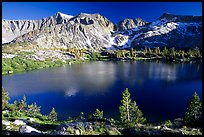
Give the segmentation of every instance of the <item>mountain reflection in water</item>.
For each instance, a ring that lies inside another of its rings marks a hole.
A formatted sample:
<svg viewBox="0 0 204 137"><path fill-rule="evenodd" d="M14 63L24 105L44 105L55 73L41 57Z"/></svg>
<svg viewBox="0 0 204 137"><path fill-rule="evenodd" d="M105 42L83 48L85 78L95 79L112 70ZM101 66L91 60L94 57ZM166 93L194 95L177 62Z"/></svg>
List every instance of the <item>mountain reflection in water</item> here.
<svg viewBox="0 0 204 137"><path fill-rule="evenodd" d="M12 102L17 99L21 99L23 95L26 95L28 104L35 102L41 107L41 113L48 114L53 106L55 107L59 115L62 119L67 117L69 115L74 115L78 114L82 111L86 113L93 112L97 108L104 110L104 116L118 116L118 107L124 90L127 86L131 94L131 98L136 101L146 117L151 121L163 120L170 119L175 117L182 116L186 108L186 103L191 96L196 90L202 101L202 64L179 64L156 62L145 62L141 61L131 62L100 62L91 62L79 64L67 65L62 67L58 67L33 71L14 75L3 76L2 79L3 86L8 92Z"/></svg>

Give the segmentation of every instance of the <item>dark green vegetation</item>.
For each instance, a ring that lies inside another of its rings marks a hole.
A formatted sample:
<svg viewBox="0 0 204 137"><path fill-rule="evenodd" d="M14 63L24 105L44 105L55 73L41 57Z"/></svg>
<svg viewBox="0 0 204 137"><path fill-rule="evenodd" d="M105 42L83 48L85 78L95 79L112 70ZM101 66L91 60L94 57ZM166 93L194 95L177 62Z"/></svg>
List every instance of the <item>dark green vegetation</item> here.
<svg viewBox="0 0 204 137"><path fill-rule="evenodd" d="M18 120L27 120L26 126L27 125L31 126L39 130L44 134L53 134L53 132L59 133L56 131L56 127L68 125L66 129L63 133L65 135L75 134L86 135L118 135L122 134L127 135L160 135L164 134L187 135L202 135L202 126L201 122L202 118L201 107L201 103L199 98L195 92L189 101L187 111L184 118L176 119L172 121L168 120L164 122L158 124L148 123L142 112L137 105L136 102L131 100L130 95L131 95L127 88L125 90L122 94L121 104L119 105L120 119L104 118L102 110L96 109L95 113L90 115L86 118L83 112L80 113L79 116L73 117L69 117L68 120L61 121L57 120L57 113L53 107L49 115L42 115L40 112L40 107L35 103L30 104L32 105L27 105L25 96L20 100L14 102L14 104L8 104L9 97L7 91L6 93L2 87L2 123L6 121L10 123L10 128L4 124L2 125L2 129L4 132L6 131L11 133L14 132L17 134L19 129L22 126L14 124L14 123L10 121ZM61 132L58 134L62 134ZM76 125L77 129L75 127Z"/></svg>

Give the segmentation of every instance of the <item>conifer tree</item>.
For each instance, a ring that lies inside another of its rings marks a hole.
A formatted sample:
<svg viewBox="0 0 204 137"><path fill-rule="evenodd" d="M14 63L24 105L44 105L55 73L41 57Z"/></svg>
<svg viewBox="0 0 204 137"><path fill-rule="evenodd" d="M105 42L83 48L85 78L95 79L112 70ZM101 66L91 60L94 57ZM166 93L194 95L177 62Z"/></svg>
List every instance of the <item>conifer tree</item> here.
<svg viewBox="0 0 204 137"><path fill-rule="evenodd" d="M148 53L148 51L146 47L145 48L143 52L143 53L145 57Z"/></svg>
<svg viewBox="0 0 204 137"><path fill-rule="evenodd" d="M121 105L119 107L120 117L122 124L124 124L125 126L129 125L127 124L130 123L130 105L131 103L130 94L128 90L128 88L126 88L122 95Z"/></svg>
<svg viewBox="0 0 204 137"><path fill-rule="evenodd" d="M40 113L40 108L42 107L38 107L35 101L34 103L33 103L30 105L28 105L28 109L27 113L32 116L34 116L39 113Z"/></svg>
<svg viewBox="0 0 204 137"><path fill-rule="evenodd" d="M201 104L200 99L196 92L195 92L191 98L188 104L187 111L185 114L184 119L185 124L188 125L195 125L197 123L201 116Z"/></svg>
<svg viewBox="0 0 204 137"><path fill-rule="evenodd" d="M133 127L136 125L134 124L140 123L144 123L146 119L144 118L143 117L143 113L139 109L135 101L132 102L131 97L130 99L130 94L128 90L128 89L127 87L123 93L122 92L122 96L121 105L119 107L120 117L122 125L126 127Z"/></svg>
<svg viewBox="0 0 204 137"><path fill-rule="evenodd" d="M54 108L53 106L52 110L49 115L49 119L52 121L56 121L57 119L57 113Z"/></svg>
<svg viewBox="0 0 204 137"><path fill-rule="evenodd" d="M18 109L25 111L27 107L26 98L26 96L24 95L22 100L21 101L20 108Z"/></svg>
<svg viewBox="0 0 204 137"><path fill-rule="evenodd" d="M143 117L143 113L142 112L137 105L135 101L131 102L131 109L130 109L132 113L131 114L131 119L130 119L132 123L137 124L135 123L140 123L141 124L145 122L147 120Z"/></svg>
<svg viewBox="0 0 204 137"><path fill-rule="evenodd" d="M162 51L162 55L165 57L169 56L168 55L168 50L165 46L164 49Z"/></svg>

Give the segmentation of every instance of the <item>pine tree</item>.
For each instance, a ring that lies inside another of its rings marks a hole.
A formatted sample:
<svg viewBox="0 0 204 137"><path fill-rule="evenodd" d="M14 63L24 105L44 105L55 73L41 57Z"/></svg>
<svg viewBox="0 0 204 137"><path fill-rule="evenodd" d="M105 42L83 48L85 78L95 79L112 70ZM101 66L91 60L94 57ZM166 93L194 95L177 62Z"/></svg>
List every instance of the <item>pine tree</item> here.
<svg viewBox="0 0 204 137"><path fill-rule="evenodd" d="M4 91L3 86L2 89L2 109L3 111L8 104L9 97L7 92Z"/></svg>
<svg viewBox="0 0 204 137"><path fill-rule="evenodd" d="M26 96L24 95L22 100L21 101L20 108L18 109L25 111L27 107L26 98Z"/></svg>
<svg viewBox="0 0 204 137"><path fill-rule="evenodd" d="M198 47L195 47L193 50L194 55L196 58L200 58L201 56L201 55L200 51Z"/></svg>
<svg viewBox="0 0 204 137"><path fill-rule="evenodd" d="M57 119L57 114L53 106L52 110L49 115L49 119L52 121L56 121Z"/></svg>
<svg viewBox="0 0 204 137"><path fill-rule="evenodd" d="M160 49L161 48L157 47L155 49L155 54L158 56L161 54Z"/></svg>
<svg viewBox="0 0 204 137"><path fill-rule="evenodd" d="M138 107L135 101L134 100L131 104L131 113L132 111L131 116L131 122L135 124L138 123L140 123L141 124L145 122L146 120L143 116L143 114L139 108Z"/></svg>
<svg viewBox="0 0 204 137"><path fill-rule="evenodd" d="M38 107L35 101L34 103L33 103L30 105L28 105L28 109L27 112L29 115L34 116L39 113L40 113L40 108L42 107Z"/></svg>
<svg viewBox="0 0 204 137"><path fill-rule="evenodd" d="M121 105L119 107L120 117L122 124L125 124L123 125L128 126L128 123L130 123L130 105L131 103L130 94L128 90L128 88L126 88L122 95Z"/></svg>
<svg viewBox="0 0 204 137"><path fill-rule="evenodd" d="M164 49L162 51L162 55L165 57L169 56L168 55L168 50L165 46Z"/></svg>
<svg viewBox="0 0 204 137"><path fill-rule="evenodd" d="M146 119L144 118L143 117L143 113L139 109L135 101L132 102L130 96L130 92L129 94L128 88L126 88L122 95L121 105L119 107L120 117L122 125L126 126L127 127L133 127L136 125L134 124L140 123L144 123Z"/></svg>
<svg viewBox="0 0 204 137"><path fill-rule="evenodd" d="M176 51L174 47L170 48L170 56L173 58L177 57L176 56Z"/></svg>
<svg viewBox="0 0 204 137"><path fill-rule="evenodd" d="M147 48L145 46L145 48L143 52L144 56L147 56L148 52Z"/></svg>
<svg viewBox="0 0 204 137"><path fill-rule="evenodd" d="M133 53L134 51L132 47L130 50L130 57L133 57Z"/></svg>
<svg viewBox="0 0 204 137"><path fill-rule="evenodd" d="M152 55L152 49L150 48L148 48L148 51L149 55Z"/></svg>
<svg viewBox="0 0 204 137"><path fill-rule="evenodd" d="M198 121L199 123L198 119L199 120L201 116L201 104L199 96L196 94L196 91L191 98L188 104L187 111L185 114L184 119L184 123L187 125L195 125Z"/></svg>

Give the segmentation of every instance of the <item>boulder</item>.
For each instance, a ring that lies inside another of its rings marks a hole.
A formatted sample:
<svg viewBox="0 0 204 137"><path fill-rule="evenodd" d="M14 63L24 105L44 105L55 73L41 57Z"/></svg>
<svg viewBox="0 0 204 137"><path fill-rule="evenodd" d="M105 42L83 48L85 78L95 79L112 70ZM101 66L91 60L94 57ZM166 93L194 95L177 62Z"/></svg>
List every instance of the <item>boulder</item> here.
<svg viewBox="0 0 204 137"><path fill-rule="evenodd" d="M60 128L62 129L56 131L56 130L49 135L70 135L66 132L66 128L64 127Z"/></svg>
<svg viewBox="0 0 204 137"><path fill-rule="evenodd" d="M8 121L2 120L2 125L4 125L8 126L12 123L9 121Z"/></svg>
<svg viewBox="0 0 204 137"><path fill-rule="evenodd" d="M25 124L27 123L22 120L15 120L13 123L13 124L18 125L27 125Z"/></svg>
<svg viewBox="0 0 204 137"><path fill-rule="evenodd" d="M85 122L84 125L85 129L89 129L87 130L93 129L91 122Z"/></svg>
<svg viewBox="0 0 204 137"><path fill-rule="evenodd" d="M24 134L37 135L42 135L42 132L32 127L27 125L24 125L19 128L19 132L20 134Z"/></svg>

